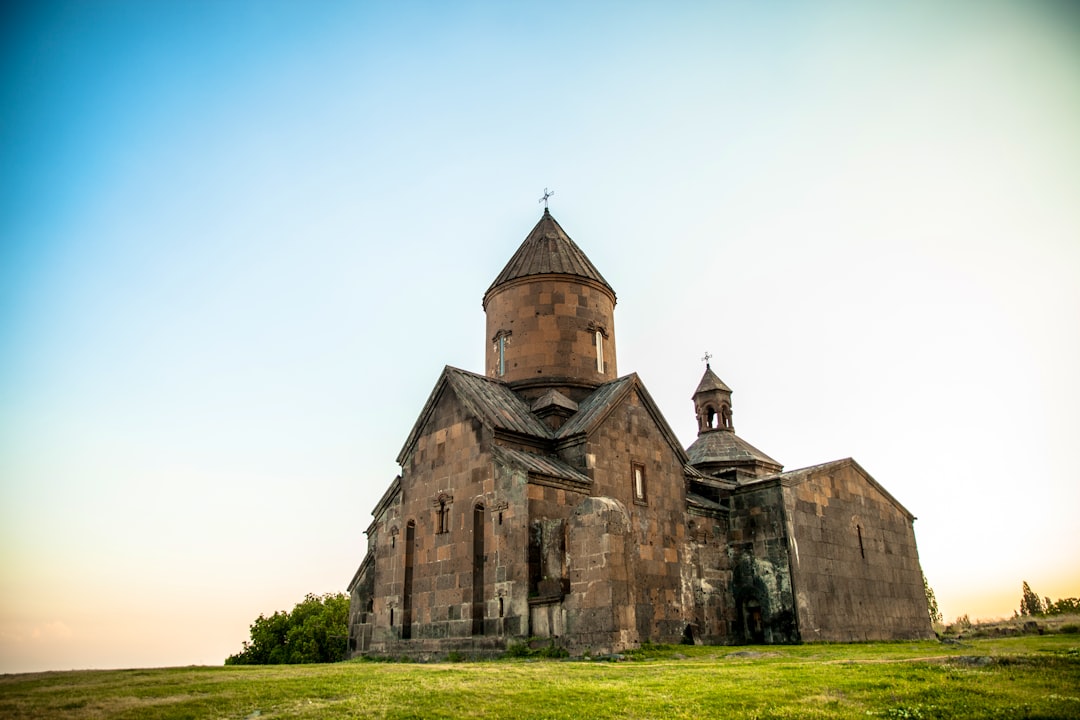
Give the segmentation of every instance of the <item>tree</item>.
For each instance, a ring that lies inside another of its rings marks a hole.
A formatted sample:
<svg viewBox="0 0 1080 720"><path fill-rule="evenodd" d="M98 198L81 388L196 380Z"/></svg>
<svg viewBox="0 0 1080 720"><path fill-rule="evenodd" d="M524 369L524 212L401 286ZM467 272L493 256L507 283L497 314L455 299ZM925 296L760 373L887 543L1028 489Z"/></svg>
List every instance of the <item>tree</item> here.
<svg viewBox="0 0 1080 720"><path fill-rule="evenodd" d="M922 579L923 579L924 589L928 606L929 616L932 623L939 624L943 621L943 617L938 605L935 594L929 583L924 573Z"/></svg>
<svg viewBox="0 0 1080 720"><path fill-rule="evenodd" d="M1080 598L1061 598L1054 602L1045 604L1044 612L1047 615L1080 614Z"/></svg>
<svg viewBox="0 0 1080 720"><path fill-rule="evenodd" d="M1024 581L1022 591L1023 594L1020 609L1020 615L1025 616L1042 615L1045 609L1043 602L1037 594L1030 587L1026 581Z"/></svg>
<svg viewBox="0 0 1080 720"><path fill-rule="evenodd" d="M289 664L335 662L345 659L349 598L343 593L319 595L309 594L289 612L278 611L267 617L261 614L250 627L251 639L244 642L242 651L226 659L225 665L254 664Z"/></svg>

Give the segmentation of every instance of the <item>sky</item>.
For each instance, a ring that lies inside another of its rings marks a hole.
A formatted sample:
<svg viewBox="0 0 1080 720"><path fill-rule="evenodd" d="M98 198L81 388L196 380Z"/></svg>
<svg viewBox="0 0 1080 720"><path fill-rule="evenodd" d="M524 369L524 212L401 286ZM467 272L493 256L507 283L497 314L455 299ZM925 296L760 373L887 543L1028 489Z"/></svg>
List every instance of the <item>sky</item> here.
<svg viewBox="0 0 1080 720"><path fill-rule="evenodd" d="M1080 596L1080 482L1074 456L1080 425L1080 10L1067 2L375 2L39 1L5 3L0 11L0 672L217 664L240 649L256 616L290 608L307 593L343 592L363 557L371 510L398 470L394 460L444 365L483 372L483 293L541 215L543 189L552 188L551 212L615 289L619 372L637 372L685 445L697 434L691 400L709 351L716 373L732 388L735 430L790 469L852 456L913 513L923 568L947 619L1006 617L1019 607L1022 581L1051 598Z"/></svg>

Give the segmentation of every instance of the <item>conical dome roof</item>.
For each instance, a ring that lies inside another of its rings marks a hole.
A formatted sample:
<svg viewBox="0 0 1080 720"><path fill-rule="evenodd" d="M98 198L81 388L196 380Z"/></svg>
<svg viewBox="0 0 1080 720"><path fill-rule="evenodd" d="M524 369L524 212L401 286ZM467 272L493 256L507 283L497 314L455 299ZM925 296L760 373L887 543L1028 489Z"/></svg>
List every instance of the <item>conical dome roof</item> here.
<svg viewBox="0 0 1080 720"><path fill-rule="evenodd" d="M485 300L499 286L519 278L536 275L557 274L578 276L600 284L614 296L614 291L592 263L561 227L546 208L542 217L485 293Z"/></svg>
<svg viewBox="0 0 1080 720"><path fill-rule="evenodd" d="M694 397L704 392L715 391L720 391L729 393L733 391L712 371L708 364L706 370L694 394Z"/></svg>

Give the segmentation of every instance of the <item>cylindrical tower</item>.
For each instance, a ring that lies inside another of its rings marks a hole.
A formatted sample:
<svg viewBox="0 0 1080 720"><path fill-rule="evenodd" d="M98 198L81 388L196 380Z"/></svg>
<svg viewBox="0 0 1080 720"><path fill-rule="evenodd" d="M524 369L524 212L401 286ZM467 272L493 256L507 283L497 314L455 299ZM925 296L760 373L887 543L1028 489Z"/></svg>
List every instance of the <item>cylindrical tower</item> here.
<svg viewBox="0 0 1080 720"><path fill-rule="evenodd" d="M616 348L614 329L615 292L546 209L542 217L484 295L483 302L487 320L486 374L501 379L527 398L534 398L553 387L577 402L598 386L617 377Z"/></svg>

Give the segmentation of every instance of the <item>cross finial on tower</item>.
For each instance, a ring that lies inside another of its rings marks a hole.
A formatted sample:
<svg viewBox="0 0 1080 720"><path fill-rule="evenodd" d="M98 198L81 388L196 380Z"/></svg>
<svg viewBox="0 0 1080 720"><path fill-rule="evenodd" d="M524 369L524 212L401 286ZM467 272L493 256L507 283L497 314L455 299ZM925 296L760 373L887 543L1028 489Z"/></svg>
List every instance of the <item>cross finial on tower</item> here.
<svg viewBox="0 0 1080 720"><path fill-rule="evenodd" d="M543 202L545 206L545 212L548 208L548 202L549 198L555 194L554 191L550 191L545 186L544 192L542 198L537 201L539 202Z"/></svg>
<svg viewBox="0 0 1080 720"><path fill-rule="evenodd" d="M710 366L710 361L713 356L707 350L702 359L706 363L707 369L711 369Z"/></svg>

